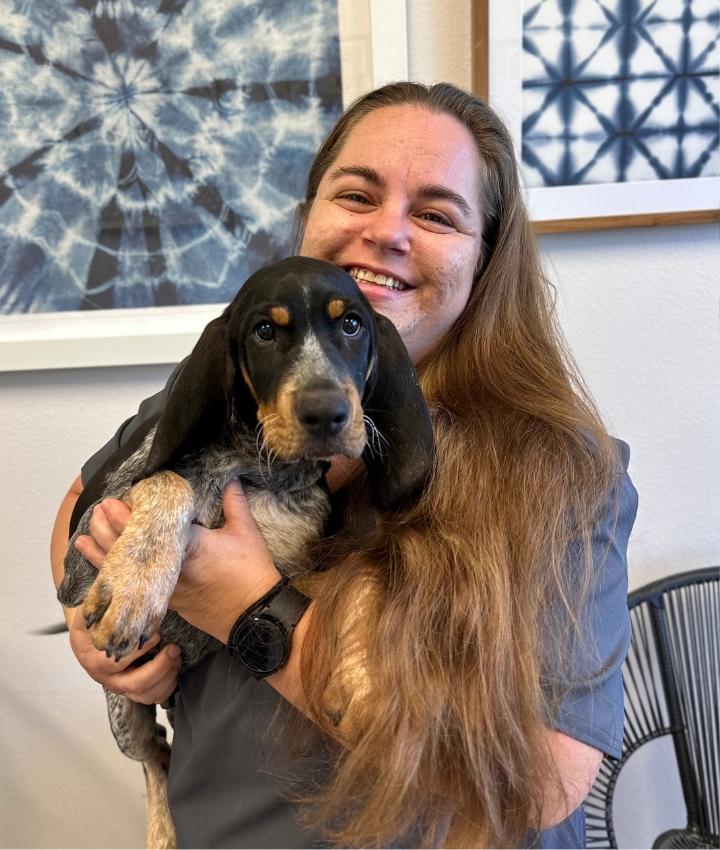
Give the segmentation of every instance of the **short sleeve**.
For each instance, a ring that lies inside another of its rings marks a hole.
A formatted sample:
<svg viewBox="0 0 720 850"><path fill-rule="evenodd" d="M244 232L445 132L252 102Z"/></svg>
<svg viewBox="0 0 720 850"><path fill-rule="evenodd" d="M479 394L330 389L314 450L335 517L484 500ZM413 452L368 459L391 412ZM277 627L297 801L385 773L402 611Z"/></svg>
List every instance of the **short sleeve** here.
<svg viewBox="0 0 720 850"><path fill-rule="evenodd" d="M598 568L594 586L583 613L582 630L583 640L574 653L572 676L564 681L564 695L554 722L556 729L601 751L616 758L621 756L624 716L622 668L630 644L631 627L627 604L627 544L637 511L638 496L627 472L630 447L616 440L622 462L622 471L617 477L606 516L597 526L592 537L592 561ZM573 560L578 564L577 556L583 553L576 550Z"/></svg>
<svg viewBox="0 0 720 850"><path fill-rule="evenodd" d="M102 466L109 457L126 441L139 426L157 412L163 409L171 389L186 360L183 360L173 371L162 391L142 401L136 415L125 420L111 439L84 464L81 470L81 480L85 487L92 477Z"/></svg>

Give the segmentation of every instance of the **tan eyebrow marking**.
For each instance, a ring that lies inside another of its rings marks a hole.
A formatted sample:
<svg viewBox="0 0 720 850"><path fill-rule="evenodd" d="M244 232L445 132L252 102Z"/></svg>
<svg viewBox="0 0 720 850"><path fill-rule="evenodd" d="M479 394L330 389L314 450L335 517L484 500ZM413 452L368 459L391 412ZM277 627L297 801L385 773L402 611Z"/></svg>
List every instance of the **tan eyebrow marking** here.
<svg viewBox="0 0 720 850"><path fill-rule="evenodd" d="M386 182L376 170L365 166L347 166L345 167L340 167L333 171L331 175L331 179L337 179L343 176L356 176L362 178L371 184L380 188L386 187Z"/></svg>
<svg viewBox="0 0 720 850"><path fill-rule="evenodd" d="M280 326L289 326L291 319L289 311L286 307L273 307L270 311L270 316L275 323Z"/></svg>
<svg viewBox="0 0 720 850"><path fill-rule="evenodd" d="M327 311L331 319L336 319L340 317L345 310L345 302L341 299L334 299L328 303L327 307Z"/></svg>

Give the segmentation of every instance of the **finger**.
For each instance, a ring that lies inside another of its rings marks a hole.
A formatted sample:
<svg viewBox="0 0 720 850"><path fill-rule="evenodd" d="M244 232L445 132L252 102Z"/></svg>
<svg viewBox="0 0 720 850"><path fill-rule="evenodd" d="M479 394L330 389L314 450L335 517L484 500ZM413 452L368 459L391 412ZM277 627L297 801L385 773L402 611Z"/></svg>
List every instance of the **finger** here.
<svg viewBox="0 0 720 850"><path fill-rule="evenodd" d="M120 535L111 524L101 502L94 507L90 524L90 531L94 540L107 553Z"/></svg>
<svg viewBox="0 0 720 850"><path fill-rule="evenodd" d="M153 659L144 664L132 666L127 670L116 674L110 678L110 689L128 696L136 701L153 702L147 695L157 694L159 688L166 687L170 676L176 676L180 666L179 647L172 645L164 647Z"/></svg>
<svg viewBox="0 0 720 850"><path fill-rule="evenodd" d="M198 554L200 547L203 533L206 529L196 524L191 524L190 529L189 527L185 551L185 558L193 558ZM174 609L172 603L172 596L167 606Z"/></svg>
<svg viewBox="0 0 720 850"><path fill-rule="evenodd" d="M90 631L86 628L86 622L82 614L82 610L80 607L76 612L70 631L70 640L73 651L81 664L95 681L101 681L104 685L108 677L124 670L131 665L140 657L156 646L160 639L159 632L152 636L144 645L142 649L135 648L131 653L116 662L111 658L107 658L104 652L97 650L92 643Z"/></svg>
<svg viewBox="0 0 720 850"><path fill-rule="evenodd" d="M76 653L79 661L91 677L107 687L117 693L123 693L124 686L117 689L113 683L122 683L114 677L125 675L134 670L139 655L137 651L117 662L112 657L108 658L104 652L96 649L88 639L89 646L85 647L80 653ZM147 650L143 648L143 653Z"/></svg>
<svg viewBox="0 0 720 850"><path fill-rule="evenodd" d="M108 498L104 500L100 504L109 524L118 535L122 534L126 527L131 514L130 508L120 500Z"/></svg>
<svg viewBox="0 0 720 850"><path fill-rule="evenodd" d="M225 529L231 533L241 531L252 519L248 502L240 482L237 478L232 478L223 490L222 499L223 512L225 519Z"/></svg>
<svg viewBox="0 0 720 850"><path fill-rule="evenodd" d="M107 553L93 538L87 535L82 535L76 539L75 544L76 549L95 567L100 570Z"/></svg>
<svg viewBox="0 0 720 850"><path fill-rule="evenodd" d="M177 685L179 667L173 667L164 677L147 690L140 693L127 692L126 695L134 701L146 704L158 704L164 702L173 692Z"/></svg>

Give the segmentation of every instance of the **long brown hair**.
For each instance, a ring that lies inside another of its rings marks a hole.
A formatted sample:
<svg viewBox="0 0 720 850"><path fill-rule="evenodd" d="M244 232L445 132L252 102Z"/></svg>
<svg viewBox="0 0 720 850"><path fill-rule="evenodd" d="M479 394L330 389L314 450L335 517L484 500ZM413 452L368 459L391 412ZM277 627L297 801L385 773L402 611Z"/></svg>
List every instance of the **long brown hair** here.
<svg viewBox="0 0 720 850"><path fill-rule="evenodd" d="M374 109L407 104L454 117L473 134L480 157L484 235L476 280L465 311L418 369L434 423L438 458L431 483L417 503L395 516L376 516L369 529L353 534L353 521L331 550L334 565L319 590L302 653L302 680L311 718L327 735L346 738L331 783L315 796L311 814L339 846L384 846L405 836L413 846L517 847L527 827L539 828L543 789L554 772L539 729L554 717L581 607L593 577L590 535L606 500L617 462L615 450L563 343L555 321L550 288L543 275L520 192L511 141L501 121L482 101L452 86L397 83L368 94L351 106L328 137L312 168L300 217L306 221L320 182L354 127ZM568 551L585 552L571 563Z"/></svg>

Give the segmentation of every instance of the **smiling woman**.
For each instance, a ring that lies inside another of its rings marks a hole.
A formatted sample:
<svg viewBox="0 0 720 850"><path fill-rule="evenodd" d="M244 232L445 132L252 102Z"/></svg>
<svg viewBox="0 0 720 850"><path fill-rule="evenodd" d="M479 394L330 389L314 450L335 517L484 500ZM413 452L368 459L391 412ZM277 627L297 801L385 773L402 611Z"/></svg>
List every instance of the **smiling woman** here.
<svg viewBox="0 0 720 850"><path fill-rule="evenodd" d="M635 492L627 475L628 447L609 438L560 337L521 197L512 145L504 125L482 101L451 86L401 83L371 92L349 108L317 154L299 212L301 253L347 269L377 312L393 320L412 356L432 418L437 457L431 480L417 501L394 513L370 509L367 479L339 458L327 473L338 523L311 559L320 570L303 577L313 602L297 624L287 665L258 684L228 653L216 653L180 679L168 796L180 846L244 847L315 846L584 847L583 801L605 753L620 756L623 717L621 667L628 645L626 547L636 508ZM171 605L189 622L225 642L246 602L258 598L270 558L237 485L229 485L224 498L225 528L194 534ZM70 634L83 667L113 690L127 686L139 701L152 702L173 691L176 671L167 653L122 673L89 653L83 619L76 617ZM86 555L98 567L127 521L128 509L112 500L94 516ZM166 394L144 406L143 416L165 403ZM97 459L82 470L87 479Z"/></svg>
<svg viewBox="0 0 720 850"><path fill-rule="evenodd" d="M374 111L357 124L333 164L320 181L306 218L301 253L328 260L350 271L373 306L393 321L401 333L412 358L416 361L429 351L460 315L467 302L481 250L482 220L477 152L470 132L452 116L432 113L411 104Z"/></svg>

